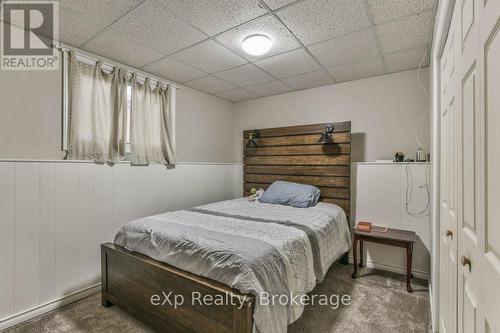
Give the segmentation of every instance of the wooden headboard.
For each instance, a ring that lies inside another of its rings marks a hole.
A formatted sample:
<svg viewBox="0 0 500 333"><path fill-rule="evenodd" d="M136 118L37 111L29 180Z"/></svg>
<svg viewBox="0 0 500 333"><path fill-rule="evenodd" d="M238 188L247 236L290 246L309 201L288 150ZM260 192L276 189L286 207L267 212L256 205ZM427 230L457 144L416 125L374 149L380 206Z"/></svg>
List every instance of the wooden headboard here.
<svg viewBox="0 0 500 333"><path fill-rule="evenodd" d="M330 136L330 143L324 144L317 143L327 124L319 124L264 129L244 130L243 135L244 168L243 187L245 196L249 195L251 188L266 188L274 181L281 180L313 185L321 189L322 201L339 205L350 217L350 174L351 152L351 121L333 123L333 130ZM259 136L254 140L258 143L258 148L244 148L251 132L259 132Z"/></svg>

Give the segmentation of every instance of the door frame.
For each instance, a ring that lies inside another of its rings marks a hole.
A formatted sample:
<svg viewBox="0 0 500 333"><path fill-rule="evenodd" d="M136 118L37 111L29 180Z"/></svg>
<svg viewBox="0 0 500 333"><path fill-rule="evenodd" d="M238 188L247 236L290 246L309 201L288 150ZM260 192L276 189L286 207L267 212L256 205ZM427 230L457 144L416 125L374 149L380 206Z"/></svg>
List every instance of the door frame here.
<svg viewBox="0 0 500 333"><path fill-rule="evenodd" d="M440 233L440 170L441 165L440 156L440 137L441 133L440 112L441 107L440 90L441 80L440 76L441 60L450 27L456 0L439 0L433 34L433 39L431 51L431 62L430 66L431 74L431 97L432 101L431 116L431 213L430 225L431 245L431 263L429 287L430 287L430 297L432 324L432 332L438 332L439 326L438 322L439 314L439 271L440 245L439 241Z"/></svg>

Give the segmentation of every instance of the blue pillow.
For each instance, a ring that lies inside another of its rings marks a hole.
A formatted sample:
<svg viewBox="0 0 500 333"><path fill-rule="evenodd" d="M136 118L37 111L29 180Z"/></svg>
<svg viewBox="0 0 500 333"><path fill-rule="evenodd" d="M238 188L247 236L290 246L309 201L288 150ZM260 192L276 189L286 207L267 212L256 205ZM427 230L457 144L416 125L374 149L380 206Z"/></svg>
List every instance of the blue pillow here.
<svg viewBox="0 0 500 333"><path fill-rule="evenodd" d="M286 205L299 208L307 208L316 205L320 197L320 191L317 187L283 181L277 181L270 185L263 195L259 198L259 202L264 203Z"/></svg>

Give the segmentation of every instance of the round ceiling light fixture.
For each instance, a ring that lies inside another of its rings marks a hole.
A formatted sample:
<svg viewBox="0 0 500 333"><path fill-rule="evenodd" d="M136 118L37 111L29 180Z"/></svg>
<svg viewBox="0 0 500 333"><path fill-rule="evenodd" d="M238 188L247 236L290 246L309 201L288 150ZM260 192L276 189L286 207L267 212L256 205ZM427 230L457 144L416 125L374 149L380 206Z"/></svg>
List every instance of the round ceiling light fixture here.
<svg viewBox="0 0 500 333"><path fill-rule="evenodd" d="M264 54L268 52L272 48L273 44L272 40L268 37L264 35L259 34L255 34L249 36L245 38L242 44L242 49L247 53L253 56L259 56Z"/></svg>

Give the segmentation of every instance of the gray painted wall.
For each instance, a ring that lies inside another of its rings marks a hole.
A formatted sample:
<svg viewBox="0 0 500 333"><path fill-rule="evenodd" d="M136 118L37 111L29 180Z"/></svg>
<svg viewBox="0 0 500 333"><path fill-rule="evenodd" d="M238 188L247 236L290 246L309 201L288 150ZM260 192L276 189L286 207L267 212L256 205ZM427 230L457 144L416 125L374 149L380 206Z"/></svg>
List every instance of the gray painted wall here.
<svg viewBox="0 0 500 333"><path fill-rule="evenodd" d="M0 159L35 159L58 160L64 158L65 154L61 149L62 123L62 71L0 71ZM235 162L233 133L234 123L234 104L213 96L182 86L177 93L177 109L176 116L177 138L177 157L180 162Z"/></svg>
<svg viewBox="0 0 500 333"><path fill-rule="evenodd" d="M235 153L240 162L242 157L241 145L243 129L250 129L286 126L351 120L353 137L352 157L354 161L372 161L378 159L391 159L396 151L402 151L409 157L414 158L417 147L414 137L414 132L418 122L427 106L424 94L417 86L416 70L403 72L289 93L252 100L236 104L235 135ZM429 121L428 117L423 123L420 133L421 141L428 152L430 142ZM429 84L428 68L421 71L421 81L427 89Z"/></svg>
<svg viewBox="0 0 500 333"><path fill-rule="evenodd" d="M61 159L66 155L61 151L62 121L62 71L0 71L0 159L10 158L23 159Z"/></svg>
<svg viewBox="0 0 500 333"><path fill-rule="evenodd" d="M188 162L235 162L236 158L234 152L234 104L223 100L214 96L186 87L181 87L177 93L177 135L176 133L177 156L179 161Z"/></svg>
<svg viewBox="0 0 500 333"><path fill-rule="evenodd" d="M268 97L234 104L187 87L181 87L177 94L177 148L178 160L182 162L241 162L242 129L274 127L346 120L352 120L354 161L368 161L378 159L391 159L395 151L402 151L407 155L413 157L417 147L413 135L416 124L426 106L424 96L416 84L416 70L398 73ZM61 71L53 72L31 71L0 71L0 159L42 159L55 160L62 159L65 154L61 151L62 79ZM429 122L425 120L421 132L422 141L429 150ZM429 72L425 68L422 72L422 81L427 85Z"/></svg>

